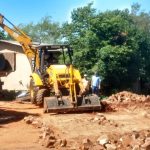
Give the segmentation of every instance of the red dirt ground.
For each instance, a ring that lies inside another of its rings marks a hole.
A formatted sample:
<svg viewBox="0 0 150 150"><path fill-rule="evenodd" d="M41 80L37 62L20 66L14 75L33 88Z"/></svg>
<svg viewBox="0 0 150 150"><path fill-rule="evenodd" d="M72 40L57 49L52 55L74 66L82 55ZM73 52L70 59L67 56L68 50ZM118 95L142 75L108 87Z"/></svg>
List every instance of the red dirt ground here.
<svg viewBox="0 0 150 150"><path fill-rule="evenodd" d="M149 106L145 107L145 105L140 106L140 107L132 105L129 107L123 107L117 108L117 111L113 112L102 112L104 113L98 112L85 113L71 114L43 114L43 110L27 102L14 101L8 102L4 101L0 101L0 150L42 150L47 149L40 145L39 138L39 129L35 128L32 126L25 123L23 119L25 117L31 115L35 117L41 118L45 123L49 125L56 135L68 141L68 147L62 149L71 149L71 147L75 149L81 145L84 139L89 138L94 143L100 135L104 134L122 134L129 133L133 131L150 130L150 111ZM103 115L109 122L100 123L98 117Z"/></svg>

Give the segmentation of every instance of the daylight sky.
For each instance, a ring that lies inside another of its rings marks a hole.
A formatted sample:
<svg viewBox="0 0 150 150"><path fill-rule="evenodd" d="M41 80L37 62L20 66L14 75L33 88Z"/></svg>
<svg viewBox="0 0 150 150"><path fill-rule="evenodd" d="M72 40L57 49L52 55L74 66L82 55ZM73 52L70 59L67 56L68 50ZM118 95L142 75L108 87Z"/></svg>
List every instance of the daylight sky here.
<svg viewBox="0 0 150 150"><path fill-rule="evenodd" d="M146 12L150 12L150 0L0 0L0 13L2 14L13 23L16 25L21 24L19 23L27 24L31 22L36 23L43 17L47 15L52 17L52 21L62 23L66 21L70 21L71 11L76 8L84 6L91 2L93 2L93 7L97 9L97 11L101 11L119 9L129 8L130 10L130 6L134 3L139 3L141 6L141 10L145 10Z"/></svg>

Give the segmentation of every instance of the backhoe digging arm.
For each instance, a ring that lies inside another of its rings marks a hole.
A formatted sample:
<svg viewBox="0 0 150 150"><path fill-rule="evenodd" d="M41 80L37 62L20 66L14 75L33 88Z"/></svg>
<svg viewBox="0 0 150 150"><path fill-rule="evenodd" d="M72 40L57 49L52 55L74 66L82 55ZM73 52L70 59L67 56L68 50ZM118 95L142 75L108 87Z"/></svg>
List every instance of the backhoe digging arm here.
<svg viewBox="0 0 150 150"><path fill-rule="evenodd" d="M5 31L14 39L20 43L22 47L24 52L28 58L29 60L34 59L36 60L36 69L39 69L39 62L38 51L34 46L33 48L33 44L31 38L27 36L24 32L19 29L7 19L2 15L0 13L0 27ZM13 29L12 29L5 24L4 21L4 20L8 22L11 26L12 24Z"/></svg>

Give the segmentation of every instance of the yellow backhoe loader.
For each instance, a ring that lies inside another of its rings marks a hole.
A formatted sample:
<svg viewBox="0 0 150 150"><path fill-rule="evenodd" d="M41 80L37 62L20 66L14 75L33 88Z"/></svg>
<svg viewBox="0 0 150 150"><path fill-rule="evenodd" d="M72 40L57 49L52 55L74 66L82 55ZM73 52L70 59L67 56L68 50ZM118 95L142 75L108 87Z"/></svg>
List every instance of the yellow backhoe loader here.
<svg viewBox="0 0 150 150"><path fill-rule="evenodd" d="M77 111L100 110L101 108L100 102L98 96L86 95L88 93L87 89L83 85L81 77L79 70L75 69L72 64L72 48L68 45L34 45L30 37L25 34L24 32L19 29L6 18L0 14L0 24L1 28L9 34L13 38L20 43L22 47L24 52L28 58L32 67L32 72L30 84L30 94L31 102L35 104L40 106L44 106L44 112L56 112L54 113L60 112ZM61 64L57 56L62 55L64 60ZM70 63L66 63L65 61L66 53L70 59ZM12 27L11 29L4 21L10 24Z"/></svg>

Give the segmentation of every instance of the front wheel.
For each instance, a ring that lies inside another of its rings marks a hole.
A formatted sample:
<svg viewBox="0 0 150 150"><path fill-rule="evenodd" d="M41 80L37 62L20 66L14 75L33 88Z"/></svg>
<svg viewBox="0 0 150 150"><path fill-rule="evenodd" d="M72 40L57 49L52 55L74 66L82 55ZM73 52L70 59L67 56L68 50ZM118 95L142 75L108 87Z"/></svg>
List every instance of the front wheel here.
<svg viewBox="0 0 150 150"><path fill-rule="evenodd" d="M41 89L37 92L36 99L36 104L39 106L43 106L44 98L44 97L49 96L48 90L46 89Z"/></svg>

